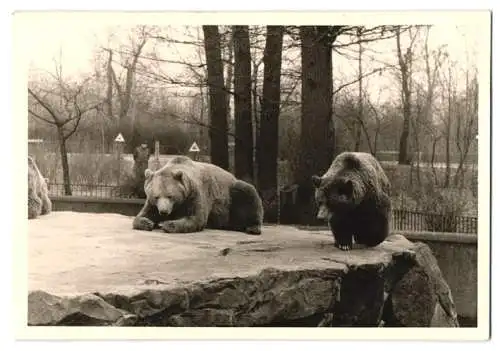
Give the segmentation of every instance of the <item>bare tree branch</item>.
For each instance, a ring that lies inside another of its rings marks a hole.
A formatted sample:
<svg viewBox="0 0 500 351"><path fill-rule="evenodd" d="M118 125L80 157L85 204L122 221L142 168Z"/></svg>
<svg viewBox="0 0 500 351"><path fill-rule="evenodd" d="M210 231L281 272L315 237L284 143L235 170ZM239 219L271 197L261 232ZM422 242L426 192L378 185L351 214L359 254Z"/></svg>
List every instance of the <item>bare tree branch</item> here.
<svg viewBox="0 0 500 351"><path fill-rule="evenodd" d="M57 115L51 107L44 101L35 94L32 89L28 88L28 91L31 96L46 110L47 110L54 120L54 123L52 124L56 124L61 123L61 122Z"/></svg>
<svg viewBox="0 0 500 351"><path fill-rule="evenodd" d="M32 110L28 108L28 112L33 116L47 123L51 124L55 124L55 122L45 118L36 113Z"/></svg>

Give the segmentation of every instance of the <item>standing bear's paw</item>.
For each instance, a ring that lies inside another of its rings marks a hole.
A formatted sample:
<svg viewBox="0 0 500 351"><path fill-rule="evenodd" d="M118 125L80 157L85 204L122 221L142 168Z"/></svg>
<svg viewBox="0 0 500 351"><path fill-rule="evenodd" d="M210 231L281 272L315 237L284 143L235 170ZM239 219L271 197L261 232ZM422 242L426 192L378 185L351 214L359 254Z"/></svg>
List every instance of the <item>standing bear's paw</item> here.
<svg viewBox="0 0 500 351"><path fill-rule="evenodd" d="M154 228L154 222L151 220L145 217L138 217L134 219L133 225L133 229L149 231L152 231Z"/></svg>
<svg viewBox="0 0 500 351"><path fill-rule="evenodd" d="M245 233L252 235L261 235L261 229L260 225L256 225L248 227L245 229Z"/></svg>

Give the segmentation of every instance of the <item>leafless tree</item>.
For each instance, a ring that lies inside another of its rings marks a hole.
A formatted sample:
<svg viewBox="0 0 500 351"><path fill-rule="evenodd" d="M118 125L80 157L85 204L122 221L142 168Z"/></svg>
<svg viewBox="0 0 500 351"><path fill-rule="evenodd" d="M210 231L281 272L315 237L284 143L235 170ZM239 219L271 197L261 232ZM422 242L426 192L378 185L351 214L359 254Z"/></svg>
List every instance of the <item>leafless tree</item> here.
<svg viewBox="0 0 500 351"><path fill-rule="evenodd" d="M60 62L56 66L56 73L51 75L52 81L47 86L41 84L37 84L32 82L28 88L28 98L29 104L28 111L31 116L37 119L52 125L56 128L63 171L64 190L66 195L72 195L66 142L77 130L83 117L89 112L100 108L105 103L99 97L91 96L86 89L93 77L89 77L78 83L72 83L67 81L63 78L62 65Z"/></svg>
<svg viewBox="0 0 500 351"><path fill-rule="evenodd" d="M403 110L403 124L400 139L398 160L399 164L410 164L411 160L409 153L408 142L410 134L411 116L412 110L411 106L412 90L412 65L414 58L414 53L413 51L418 32L418 28L410 28L409 32L410 42L406 48L406 50L403 50L401 38L401 27L396 26L395 30L396 36L397 59L398 59L400 79L401 89L401 98Z"/></svg>

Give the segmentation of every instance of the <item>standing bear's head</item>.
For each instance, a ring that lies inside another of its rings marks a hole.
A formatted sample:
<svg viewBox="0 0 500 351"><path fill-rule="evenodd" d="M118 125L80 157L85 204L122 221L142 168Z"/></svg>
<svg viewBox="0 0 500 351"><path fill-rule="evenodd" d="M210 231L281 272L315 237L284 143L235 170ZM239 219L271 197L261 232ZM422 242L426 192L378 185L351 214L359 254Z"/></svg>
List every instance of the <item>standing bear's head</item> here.
<svg viewBox="0 0 500 351"><path fill-rule="evenodd" d="M144 189L147 197L147 201L158 209L159 213L163 215L167 215L171 214L175 207L179 205L184 204L189 197L191 192L190 181L187 175L183 170L174 168L165 167L156 171L148 169L145 170L145 178Z"/></svg>
<svg viewBox="0 0 500 351"><path fill-rule="evenodd" d="M366 159L368 157L359 153L345 152L337 156L332 163L329 169L323 176L313 175L312 180L314 191L315 200L319 208L317 218L320 219L326 219L334 213L345 213L355 210L365 198L368 192L373 192L372 185L375 181L371 165Z"/></svg>

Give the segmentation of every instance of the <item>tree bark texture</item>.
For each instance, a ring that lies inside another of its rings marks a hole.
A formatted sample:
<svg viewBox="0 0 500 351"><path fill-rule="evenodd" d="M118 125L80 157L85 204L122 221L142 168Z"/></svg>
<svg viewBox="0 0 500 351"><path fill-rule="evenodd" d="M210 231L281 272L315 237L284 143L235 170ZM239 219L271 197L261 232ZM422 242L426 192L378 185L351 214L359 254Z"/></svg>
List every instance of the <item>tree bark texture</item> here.
<svg viewBox="0 0 500 351"><path fill-rule="evenodd" d="M203 25L205 51L207 66L207 75L209 95L210 139L210 154L212 163L224 169L229 170L228 136L227 129L228 126L226 96L224 86L223 65L221 57L220 38L217 25Z"/></svg>
<svg viewBox="0 0 500 351"><path fill-rule="evenodd" d="M401 76L402 93L403 117L403 125L399 145L398 164L410 164L410 160L408 156L408 142L410 131L411 105L410 71L409 66L412 52L409 47L404 55L403 55L401 47L400 32L398 28L396 35L396 37L398 60Z"/></svg>
<svg viewBox="0 0 500 351"><path fill-rule="evenodd" d="M295 177L298 188L297 200L298 204L297 215L301 224L311 222L315 217L315 210L313 194L312 175L325 173L334 158L335 144L335 135L332 117L332 98L333 90L332 67L332 52L331 45L335 38L328 33L333 29L328 26L304 26L300 28L302 73L301 81L302 87L302 114L301 118L300 159Z"/></svg>
<svg viewBox="0 0 500 351"><path fill-rule="evenodd" d="M251 59L249 33L248 26L234 26L233 36L235 65L234 70L234 105L235 127L235 176L240 179L253 183L254 177L253 166L253 139L251 83Z"/></svg>
<svg viewBox="0 0 500 351"><path fill-rule="evenodd" d="M59 146L63 173L63 179L64 189L65 195L70 196L72 195L71 185L71 181L69 171L69 165L66 146L66 141L67 137L64 134L63 126L56 125L57 129L59 142Z"/></svg>
<svg viewBox="0 0 500 351"><path fill-rule="evenodd" d="M258 176L258 181L259 191L263 200L265 212L265 221L277 222L279 201L278 200L279 193L277 176L278 170L278 125L280 110L280 91L283 40L284 26L267 26L266 43L263 59L264 67L263 96L261 110L259 134L257 146Z"/></svg>

